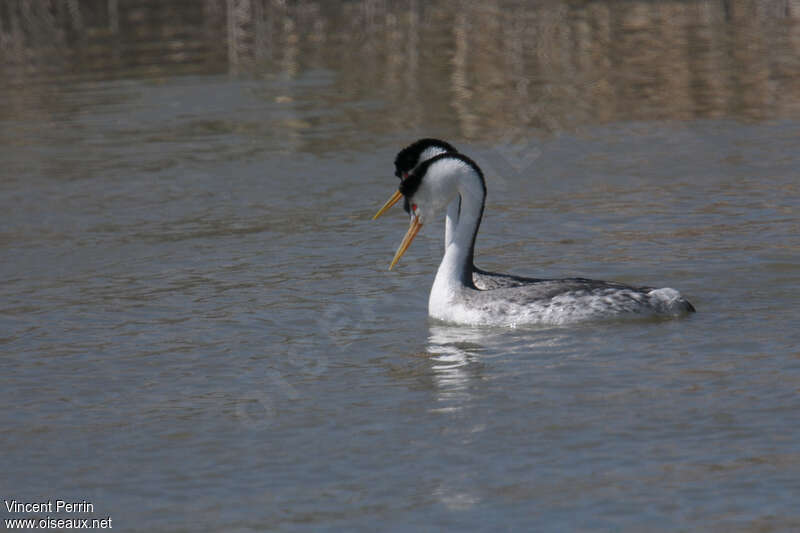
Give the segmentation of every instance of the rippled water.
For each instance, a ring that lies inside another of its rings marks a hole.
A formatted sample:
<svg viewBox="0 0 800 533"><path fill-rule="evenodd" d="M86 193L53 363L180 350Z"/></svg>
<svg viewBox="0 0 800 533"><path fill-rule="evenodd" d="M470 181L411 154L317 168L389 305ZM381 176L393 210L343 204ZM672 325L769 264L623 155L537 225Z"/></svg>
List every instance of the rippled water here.
<svg viewBox="0 0 800 533"><path fill-rule="evenodd" d="M404 530L791 530L800 528L800 335L796 311L800 288L800 99L795 80L798 15L733 3L732 14L715 4L687 4L707 18L634 1L624 15L604 2L583 9L555 3L550 11L582 28L582 21L622 32L610 42L595 27L585 39L589 51L611 47L603 74L617 89L583 83L598 72L577 63L575 83L560 68L558 35L529 36L507 11L475 8L453 21L441 3L385 14L360 37L380 48L383 24L402 34L419 23L417 66L374 63L388 84L356 84L356 58L340 55L339 19L321 9L288 11L267 64L197 75L81 74L67 80L37 73L27 85L3 85L0 109L0 385L3 462L0 491L9 501L86 500L123 531ZM581 276L678 288L699 310L689 318L508 329L454 327L427 319L427 296L442 250L443 224L427 226L395 270L386 269L408 223L399 208L376 223L369 218L396 187L392 164L396 151L420 135L444 136L477 161L487 174L489 194L475 262L484 268L535 276ZM704 39L723 48L759 28L768 28L769 56L709 52L685 71L703 82L689 100L673 99L658 78L665 66L630 60L649 27L665 17L675 21L676 40L704 49ZM288 38L302 17L319 17L330 51ZM528 37L542 39L543 48L518 51L523 63L497 66L496 78L472 77ZM505 44L481 49L483 34L433 31L479 25L494 20ZM392 76L409 70L426 74L390 90ZM614 95L607 107L586 107L585 95ZM502 94L532 105L516 117ZM438 42L441 58L425 46Z"/></svg>

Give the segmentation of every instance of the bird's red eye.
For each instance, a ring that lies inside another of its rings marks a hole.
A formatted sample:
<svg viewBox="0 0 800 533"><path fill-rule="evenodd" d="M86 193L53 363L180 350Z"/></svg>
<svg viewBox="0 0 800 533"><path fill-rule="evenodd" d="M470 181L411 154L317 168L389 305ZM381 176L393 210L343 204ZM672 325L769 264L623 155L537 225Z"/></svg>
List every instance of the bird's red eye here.
<svg viewBox="0 0 800 533"><path fill-rule="evenodd" d="M417 209L417 204L412 204L412 209L415 213Z"/></svg>
<svg viewBox="0 0 800 533"><path fill-rule="evenodd" d="M408 172L403 172L402 175L402 179L405 180L408 176Z"/></svg>

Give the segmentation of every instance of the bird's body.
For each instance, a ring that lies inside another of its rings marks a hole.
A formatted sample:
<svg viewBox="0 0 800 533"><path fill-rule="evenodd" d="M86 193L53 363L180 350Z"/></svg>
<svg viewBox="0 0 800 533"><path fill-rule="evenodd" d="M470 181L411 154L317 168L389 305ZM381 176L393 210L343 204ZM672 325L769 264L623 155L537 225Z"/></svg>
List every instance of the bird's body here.
<svg viewBox="0 0 800 533"><path fill-rule="evenodd" d="M532 281L513 287L483 290L460 287L445 283L434 284L429 300L429 316L443 321L462 324L515 326L525 324L561 324L600 319L608 319L630 314L645 316L669 316L682 314L693 310L688 302L681 297L679 292L670 288L655 289L629 286L623 284L580 278L559 279Z"/></svg>
<svg viewBox="0 0 800 533"><path fill-rule="evenodd" d="M619 283L580 278L552 279L520 278L491 272L481 288L476 282L473 262L474 244L483 214L486 190L482 172L474 162L462 154L445 152L421 162L401 182L399 190L376 216L380 215L402 196L409 202L411 216L411 226L393 261L392 266L399 260L424 222L446 209L457 198L459 209L430 293L428 309L431 317L453 323L479 325L563 324L591 319L604 319L625 316L678 316L695 310L676 290L669 288L634 287ZM492 286L495 279L501 279L509 285Z"/></svg>

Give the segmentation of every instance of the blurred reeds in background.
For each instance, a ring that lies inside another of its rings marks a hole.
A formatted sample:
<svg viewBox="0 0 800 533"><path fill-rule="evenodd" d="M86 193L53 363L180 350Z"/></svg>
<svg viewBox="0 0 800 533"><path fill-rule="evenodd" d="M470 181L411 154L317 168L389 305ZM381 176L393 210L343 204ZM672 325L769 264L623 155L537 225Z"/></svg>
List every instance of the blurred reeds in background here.
<svg viewBox="0 0 800 533"><path fill-rule="evenodd" d="M468 138L512 122L549 131L584 122L601 122L622 116L635 120L735 116L749 119L800 114L800 0L777 0L710 2L688 1L568 2L472 1L366 0L346 2L263 0L4 0L0 5L0 89L19 88L62 80L93 80L197 74L273 75L296 76L319 69L335 72L336 93L351 100L374 91L403 109L408 123L417 123L430 114L457 113L462 134Z"/></svg>

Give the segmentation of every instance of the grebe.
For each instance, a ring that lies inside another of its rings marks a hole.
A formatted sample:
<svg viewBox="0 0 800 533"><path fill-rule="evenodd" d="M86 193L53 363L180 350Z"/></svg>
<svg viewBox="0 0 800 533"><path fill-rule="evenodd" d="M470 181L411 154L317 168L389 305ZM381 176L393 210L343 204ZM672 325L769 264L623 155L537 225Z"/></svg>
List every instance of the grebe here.
<svg viewBox="0 0 800 533"><path fill-rule="evenodd" d="M395 175L403 181L416 166L421 162L444 153L458 153L457 148L443 140L432 138L424 138L418 140L401 150L397 155L394 162L395 168ZM513 275L493 272L483 270L472 264L472 280L477 289L483 290L507 287L513 287L540 281L539 279L522 277ZM460 198L456 197L451 201L446 210L445 233L445 250L452 240L454 229L459 217L460 203ZM408 199L404 197L404 210L411 215Z"/></svg>
<svg viewBox="0 0 800 533"><path fill-rule="evenodd" d="M611 318L626 315L677 316L695 311L694 307L675 290L670 288L634 287L619 283L577 278L535 280L518 286L479 290L473 281L472 270L475 242L484 209L486 189L482 171L472 160L460 153L446 152L421 162L401 181L399 189L376 214L376 219L404 196L410 205L411 224L389 267L393 268L405 252L424 223L440 214L454 198L460 199L460 211L430 293L428 308L430 317L453 323L476 325L562 324L591 319Z"/></svg>

